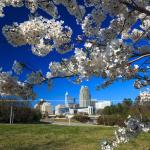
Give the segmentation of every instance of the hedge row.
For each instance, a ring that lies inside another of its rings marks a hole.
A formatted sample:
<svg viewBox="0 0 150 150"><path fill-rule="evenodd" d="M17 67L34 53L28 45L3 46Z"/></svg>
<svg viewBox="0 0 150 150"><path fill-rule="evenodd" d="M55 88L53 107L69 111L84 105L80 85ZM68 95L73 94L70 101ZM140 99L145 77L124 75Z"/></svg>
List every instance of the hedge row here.
<svg viewBox="0 0 150 150"><path fill-rule="evenodd" d="M114 125L125 126L124 122L126 118L120 115L103 115L99 117L97 121L97 124L101 125L114 126Z"/></svg>
<svg viewBox="0 0 150 150"><path fill-rule="evenodd" d="M41 114L39 110L36 110L32 108L27 104L22 104L21 102L17 102L12 104L8 103L9 102L0 102L0 123L9 123L10 119L11 104L13 106L13 112L12 110L13 118L13 122L16 123L32 123L39 122L41 118Z"/></svg>
<svg viewBox="0 0 150 150"><path fill-rule="evenodd" d="M72 118L80 122L85 123L89 121L91 119L89 117L85 115L80 115L78 114L76 115Z"/></svg>

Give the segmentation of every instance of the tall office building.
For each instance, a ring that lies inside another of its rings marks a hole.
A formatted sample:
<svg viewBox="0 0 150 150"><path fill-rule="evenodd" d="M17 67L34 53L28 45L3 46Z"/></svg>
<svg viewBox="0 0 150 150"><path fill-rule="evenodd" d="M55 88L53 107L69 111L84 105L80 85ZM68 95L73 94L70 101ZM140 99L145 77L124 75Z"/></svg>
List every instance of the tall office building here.
<svg viewBox="0 0 150 150"><path fill-rule="evenodd" d="M65 107L68 107L68 92L66 92L65 95Z"/></svg>
<svg viewBox="0 0 150 150"><path fill-rule="evenodd" d="M69 95L67 91L65 94L65 107L74 107L75 103L75 98L74 98L70 96Z"/></svg>
<svg viewBox="0 0 150 150"><path fill-rule="evenodd" d="M80 107L87 107L91 105L91 97L89 89L87 86L82 86L80 90L80 96L79 94L80 100Z"/></svg>

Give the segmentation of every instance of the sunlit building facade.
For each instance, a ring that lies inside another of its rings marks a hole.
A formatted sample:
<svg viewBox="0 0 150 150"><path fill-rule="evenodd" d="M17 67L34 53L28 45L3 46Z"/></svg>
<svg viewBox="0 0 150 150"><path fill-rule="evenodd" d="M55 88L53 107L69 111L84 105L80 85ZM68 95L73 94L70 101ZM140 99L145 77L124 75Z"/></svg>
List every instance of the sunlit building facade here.
<svg viewBox="0 0 150 150"><path fill-rule="evenodd" d="M53 114L53 108L51 104L47 102L43 99L41 99L39 103L34 106L35 109L39 109L41 111L42 115L48 115Z"/></svg>
<svg viewBox="0 0 150 150"><path fill-rule="evenodd" d="M82 86L80 90L80 92L79 99L80 97L79 101L79 105L81 108L90 106L91 104L91 95L88 87L86 86Z"/></svg>

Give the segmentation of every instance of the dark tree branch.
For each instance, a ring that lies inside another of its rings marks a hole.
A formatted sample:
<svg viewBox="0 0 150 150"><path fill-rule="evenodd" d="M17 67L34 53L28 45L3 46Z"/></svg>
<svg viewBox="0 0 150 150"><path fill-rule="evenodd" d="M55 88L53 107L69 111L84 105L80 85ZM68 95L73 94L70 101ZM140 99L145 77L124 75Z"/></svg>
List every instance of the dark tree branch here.
<svg viewBox="0 0 150 150"><path fill-rule="evenodd" d="M133 6L133 4L126 1L121 0L123 1L120 2L128 7L130 7L135 10L141 13L143 13L149 16L150 16L150 11L145 9L145 8L139 6L136 4L135 6L135 2Z"/></svg>
<svg viewBox="0 0 150 150"><path fill-rule="evenodd" d="M126 22L127 19L125 19L120 32L119 35L121 35L124 29Z"/></svg>
<svg viewBox="0 0 150 150"><path fill-rule="evenodd" d="M56 76L52 77L49 79L45 77L43 77L45 76L41 74L41 76L43 79L39 84L48 82L48 80L58 79L65 78L77 77L78 75L79 74L74 74L76 73L69 71L71 70L67 70L72 74L68 75ZM36 72L36 70L35 70L24 63L21 63L21 66L22 64L24 69L34 72L35 74ZM30 83L26 81L24 82L30 85L34 86L35 85ZM69 69L64 62L63 61L63 66L64 64L66 68Z"/></svg>

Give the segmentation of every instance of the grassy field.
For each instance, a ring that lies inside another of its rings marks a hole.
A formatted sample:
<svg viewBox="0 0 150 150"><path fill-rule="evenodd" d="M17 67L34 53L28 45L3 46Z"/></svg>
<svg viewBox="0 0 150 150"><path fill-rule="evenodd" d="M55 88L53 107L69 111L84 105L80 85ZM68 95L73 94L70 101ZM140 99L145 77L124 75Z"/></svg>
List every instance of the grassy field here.
<svg viewBox="0 0 150 150"><path fill-rule="evenodd" d="M0 150L99 150L99 143L100 139L104 139L107 138L111 139L113 134L114 128L106 127L85 127L61 126L45 124L27 124L29 125L22 124L12 125L0 124ZM122 145L118 150L149 150L150 146L150 134L148 134L142 133L142 134L138 136L135 140L133 140L126 145Z"/></svg>

